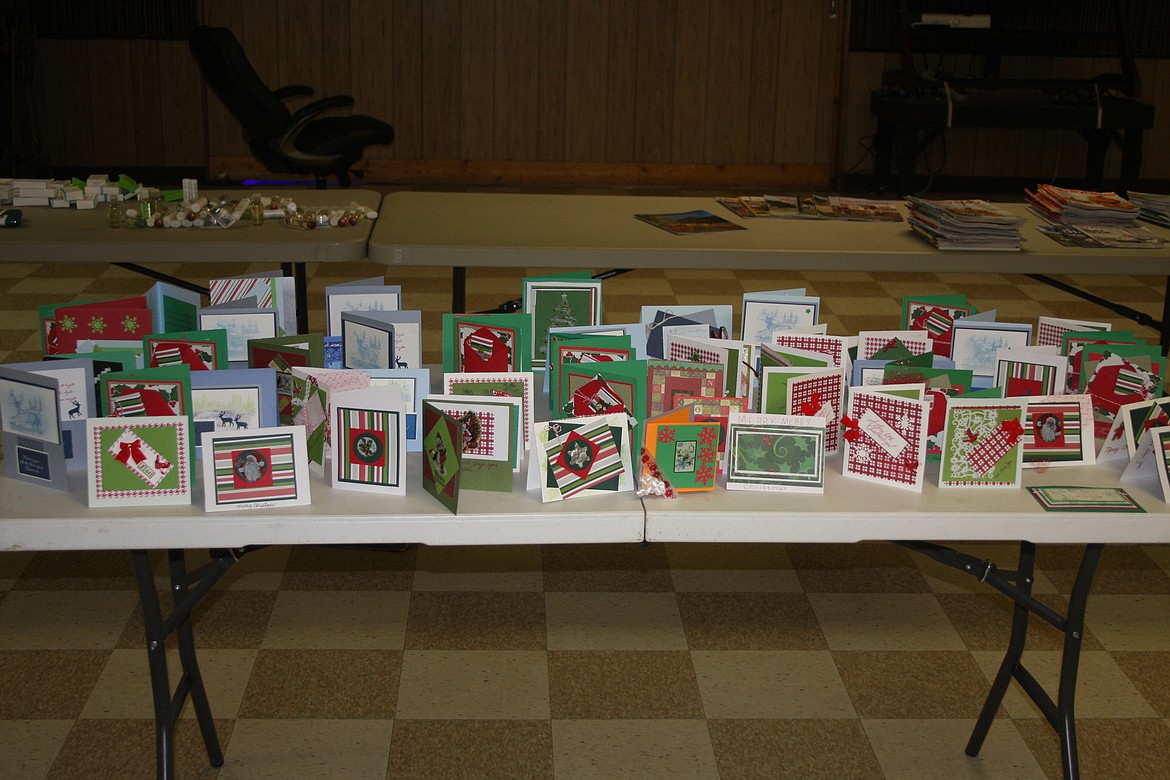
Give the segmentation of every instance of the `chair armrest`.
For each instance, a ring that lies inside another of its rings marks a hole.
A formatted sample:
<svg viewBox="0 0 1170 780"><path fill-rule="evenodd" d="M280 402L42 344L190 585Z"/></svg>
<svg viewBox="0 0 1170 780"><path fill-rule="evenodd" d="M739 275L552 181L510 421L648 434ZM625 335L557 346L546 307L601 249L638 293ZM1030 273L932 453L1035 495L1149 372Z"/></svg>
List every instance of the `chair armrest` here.
<svg viewBox="0 0 1170 780"><path fill-rule="evenodd" d="M274 96L283 101L293 97L306 96L311 96L313 92L312 88L304 85L288 85L272 91Z"/></svg>
<svg viewBox="0 0 1170 780"><path fill-rule="evenodd" d="M351 96L345 95L337 95L319 99L301 107L291 115L294 125L303 123L319 114L331 109L354 106L355 102Z"/></svg>

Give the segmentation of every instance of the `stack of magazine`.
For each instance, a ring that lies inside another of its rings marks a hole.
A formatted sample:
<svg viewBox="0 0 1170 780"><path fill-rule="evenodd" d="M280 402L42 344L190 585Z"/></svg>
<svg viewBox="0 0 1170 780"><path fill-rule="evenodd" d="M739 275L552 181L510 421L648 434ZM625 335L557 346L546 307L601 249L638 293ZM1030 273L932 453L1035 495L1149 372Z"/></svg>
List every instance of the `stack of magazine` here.
<svg viewBox="0 0 1170 780"><path fill-rule="evenodd" d="M741 218L777 217L782 218L827 219L876 222L902 222L902 217L895 202L827 195L809 195L789 196L767 195L743 195L736 197L720 197L715 200Z"/></svg>
<svg viewBox="0 0 1170 780"><path fill-rule="evenodd" d="M985 200L926 200L910 196L907 200L910 213L908 221L912 229L939 249L946 250L970 250L1019 251L1021 247L1020 227L1026 218L1011 213Z"/></svg>
<svg viewBox="0 0 1170 780"><path fill-rule="evenodd" d="M1082 226L1124 228L1133 226L1139 214L1139 206L1113 192L1090 191L1069 189L1041 183L1035 191L1025 190L1026 197L1031 210L1039 216L1053 223Z"/></svg>
<svg viewBox="0 0 1170 780"><path fill-rule="evenodd" d="M1128 199L1140 208L1139 219L1165 227L1170 227L1170 195L1164 194L1142 193L1130 191Z"/></svg>

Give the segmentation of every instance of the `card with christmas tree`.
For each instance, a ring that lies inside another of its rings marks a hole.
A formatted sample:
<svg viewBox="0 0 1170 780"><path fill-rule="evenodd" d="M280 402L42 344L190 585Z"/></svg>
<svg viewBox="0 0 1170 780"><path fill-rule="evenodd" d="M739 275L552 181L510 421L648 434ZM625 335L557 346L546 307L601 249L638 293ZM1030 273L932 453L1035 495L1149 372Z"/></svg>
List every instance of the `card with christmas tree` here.
<svg viewBox="0 0 1170 780"><path fill-rule="evenodd" d="M548 337L551 328L600 325L602 321L602 283L600 279L593 279L590 271L579 271L542 276L524 277L523 282L522 307L524 312L531 317L533 338L531 342L530 366L535 370L545 366L549 360L548 347Z"/></svg>

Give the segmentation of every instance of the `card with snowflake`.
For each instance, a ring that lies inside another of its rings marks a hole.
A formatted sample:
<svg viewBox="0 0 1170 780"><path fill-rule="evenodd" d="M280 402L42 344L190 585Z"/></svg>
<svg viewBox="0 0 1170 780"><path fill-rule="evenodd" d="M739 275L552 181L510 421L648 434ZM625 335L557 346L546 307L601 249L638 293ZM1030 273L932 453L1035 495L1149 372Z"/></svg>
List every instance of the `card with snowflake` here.
<svg viewBox="0 0 1170 780"><path fill-rule="evenodd" d="M727 490L823 493L824 489L827 421L822 417L744 413L732 413L729 418L727 442Z"/></svg>
<svg viewBox="0 0 1170 780"><path fill-rule="evenodd" d="M720 426L716 422L660 423L648 422L645 427L646 444L647 450L654 459L670 484L679 492L714 490L716 481L720 439Z"/></svg>
<svg viewBox="0 0 1170 780"><path fill-rule="evenodd" d="M844 450L842 470L845 476L917 491L922 490L925 459L928 410L928 403L920 397L914 398L871 389L854 388L851 392L847 412L840 420L843 428Z"/></svg>
<svg viewBox="0 0 1170 780"><path fill-rule="evenodd" d="M94 344L109 345L131 342L140 344L144 336L153 330L152 315L144 296L109 301L74 304L41 306L39 312L44 355L70 354L85 351L81 346Z"/></svg>
<svg viewBox="0 0 1170 780"><path fill-rule="evenodd" d="M957 398L949 400L944 435L944 443L938 483L940 487L984 487L1015 488L1021 484L1024 445L1026 439L1024 399L986 399Z"/></svg>

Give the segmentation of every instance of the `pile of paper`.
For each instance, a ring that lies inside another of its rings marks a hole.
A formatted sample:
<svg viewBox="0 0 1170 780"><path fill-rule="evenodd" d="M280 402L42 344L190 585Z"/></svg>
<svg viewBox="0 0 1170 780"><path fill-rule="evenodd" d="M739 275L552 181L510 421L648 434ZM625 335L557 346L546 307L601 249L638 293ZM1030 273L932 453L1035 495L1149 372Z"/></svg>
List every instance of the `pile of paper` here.
<svg viewBox="0 0 1170 780"><path fill-rule="evenodd" d="M1018 251L1021 246L1020 228L1026 218L1011 213L985 200L927 200L911 197L906 200L909 208L909 223L912 229L939 249L954 250L977 250Z"/></svg>
<svg viewBox="0 0 1170 780"><path fill-rule="evenodd" d="M1041 183L1035 191L1025 190L1029 208L1039 216L1054 223L1103 227L1132 227L1139 214L1139 207L1130 201L1114 193L1068 189Z"/></svg>
<svg viewBox="0 0 1170 780"><path fill-rule="evenodd" d="M1140 208L1139 218L1146 221L1166 227L1170 227L1170 194L1161 194L1129 192L1129 200Z"/></svg>

